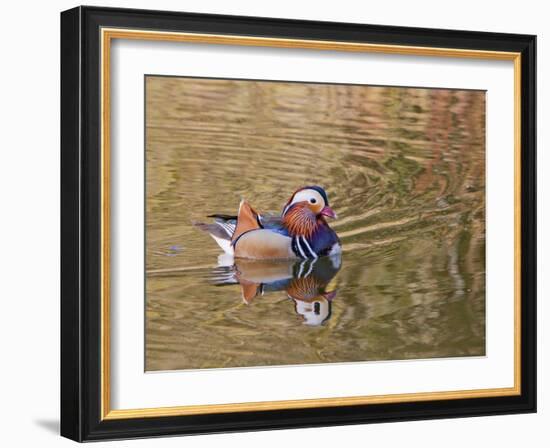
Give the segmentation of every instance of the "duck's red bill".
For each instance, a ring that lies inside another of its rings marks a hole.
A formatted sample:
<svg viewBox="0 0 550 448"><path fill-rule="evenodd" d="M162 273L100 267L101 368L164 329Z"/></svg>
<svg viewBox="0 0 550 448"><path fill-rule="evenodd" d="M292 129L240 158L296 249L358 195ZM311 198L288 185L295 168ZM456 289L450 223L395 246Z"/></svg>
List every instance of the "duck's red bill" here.
<svg viewBox="0 0 550 448"><path fill-rule="evenodd" d="M332 218L337 218L337 216L335 212L328 206L325 206L321 211L321 215L326 216Z"/></svg>

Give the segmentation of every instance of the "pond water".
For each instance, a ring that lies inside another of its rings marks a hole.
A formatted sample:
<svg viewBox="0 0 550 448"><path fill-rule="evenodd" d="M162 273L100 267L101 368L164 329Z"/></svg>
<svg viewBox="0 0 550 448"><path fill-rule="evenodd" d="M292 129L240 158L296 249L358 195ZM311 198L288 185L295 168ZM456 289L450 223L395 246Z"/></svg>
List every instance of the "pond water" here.
<svg viewBox="0 0 550 448"><path fill-rule="evenodd" d="M146 371L475 356L485 355L485 92L456 90L204 79L148 76L146 80ZM310 261L273 261L227 260L213 239L190 224L214 213L236 214L241 198L246 198L259 212L279 211L297 187L320 184L326 191L338 218L329 223L342 240L342 256ZM243 301L242 284L259 284L256 297Z"/></svg>

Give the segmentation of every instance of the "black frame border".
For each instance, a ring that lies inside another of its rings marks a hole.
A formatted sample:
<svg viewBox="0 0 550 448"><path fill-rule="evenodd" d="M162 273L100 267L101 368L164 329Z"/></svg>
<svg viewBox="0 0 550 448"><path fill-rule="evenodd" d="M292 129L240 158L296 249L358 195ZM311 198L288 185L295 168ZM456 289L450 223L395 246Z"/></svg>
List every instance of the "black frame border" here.
<svg viewBox="0 0 550 448"><path fill-rule="evenodd" d="M306 427L536 412L536 99L536 36L526 35L309 21L81 6L61 13L61 435L77 441L81 441ZM101 319L101 261L100 106L101 102L100 69L100 31L102 27L302 39L515 52L521 53L521 395L511 396L281 410L207 414L183 416L101 420Z"/></svg>

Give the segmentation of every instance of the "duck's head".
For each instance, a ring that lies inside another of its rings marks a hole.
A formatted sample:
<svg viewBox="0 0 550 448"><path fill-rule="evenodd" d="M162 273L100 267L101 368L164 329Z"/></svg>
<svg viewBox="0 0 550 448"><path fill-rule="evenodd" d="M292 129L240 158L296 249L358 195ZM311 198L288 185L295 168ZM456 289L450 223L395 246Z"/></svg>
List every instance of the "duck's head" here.
<svg viewBox="0 0 550 448"><path fill-rule="evenodd" d="M309 211L318 218L326 217L333 218L337 218L336 214L329 205L328 197L324 189L319 186L307 186L296 190L285 205L282 214L283 217L295 207L300 209Z"/></svg>

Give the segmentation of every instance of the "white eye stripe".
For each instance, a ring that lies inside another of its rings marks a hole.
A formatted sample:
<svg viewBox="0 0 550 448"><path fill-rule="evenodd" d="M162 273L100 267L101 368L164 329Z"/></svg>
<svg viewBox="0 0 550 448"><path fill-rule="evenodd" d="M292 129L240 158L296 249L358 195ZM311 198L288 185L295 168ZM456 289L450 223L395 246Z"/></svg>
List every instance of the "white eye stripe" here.
<svg viewBox="0 0 550 448"><path fill-rule="evenodd" d="M311 189L308 189L297 192L292 200L291 204L301 202L320 203L324 203L324 200L320 193L315 190Z"/></svg>

